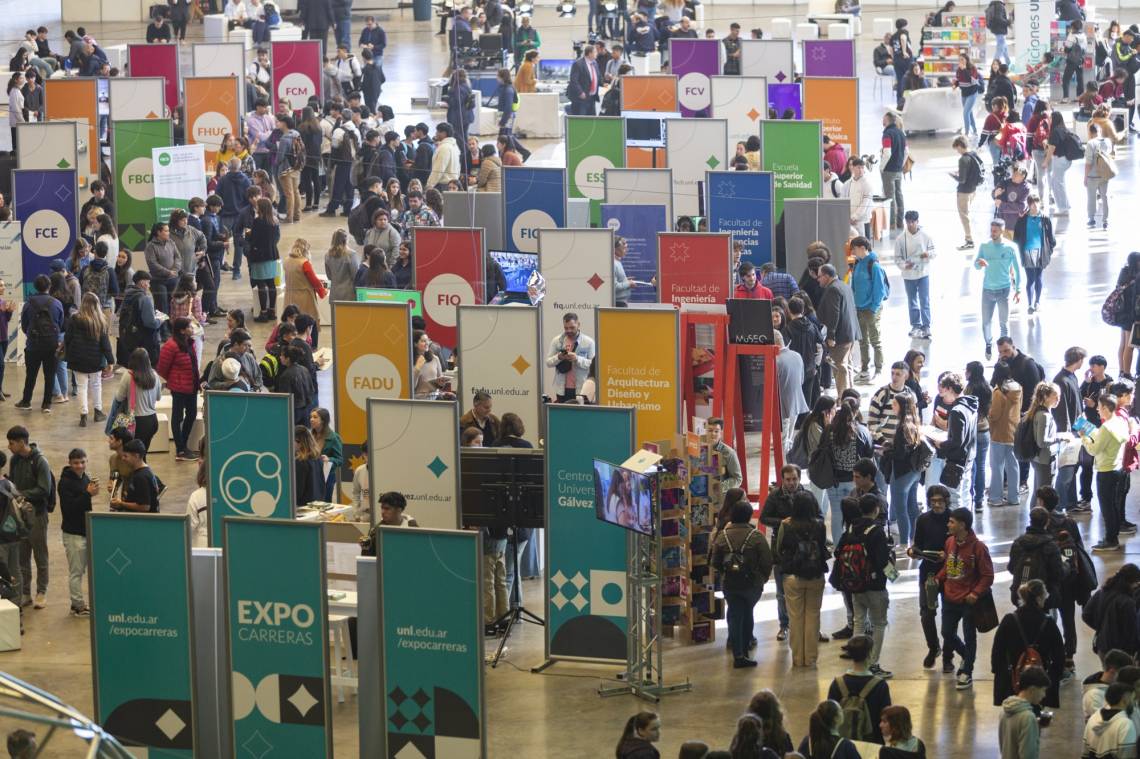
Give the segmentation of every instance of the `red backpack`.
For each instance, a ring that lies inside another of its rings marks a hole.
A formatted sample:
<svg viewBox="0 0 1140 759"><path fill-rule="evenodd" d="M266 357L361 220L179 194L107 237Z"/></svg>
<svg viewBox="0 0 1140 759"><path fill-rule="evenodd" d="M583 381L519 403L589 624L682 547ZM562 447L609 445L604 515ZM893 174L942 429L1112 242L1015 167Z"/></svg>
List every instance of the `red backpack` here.
<svg viewBox="0 0 1140 759"><path fill-rule="evenodd" d="M1045 617L1032 644L1030 644L1025 634L1019 618L1015 612L1013 616L1024 644L1025 648L1018 658L1011 671L1011 680L1013 692L1017 694L1021 690L1019 681L1021 673L1031 667L1045 668L1044 661L1036 647L1049 618Z"/></svg>

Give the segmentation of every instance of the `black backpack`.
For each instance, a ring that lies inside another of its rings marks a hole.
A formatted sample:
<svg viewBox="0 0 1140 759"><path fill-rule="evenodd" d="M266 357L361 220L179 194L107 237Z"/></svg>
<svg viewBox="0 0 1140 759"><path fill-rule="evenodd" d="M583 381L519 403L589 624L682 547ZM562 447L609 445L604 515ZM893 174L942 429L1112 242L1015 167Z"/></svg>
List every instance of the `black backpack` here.
<svg viewBox="0 0 1140 759"><path fill-rule="evenodd" d="M1079 40L1066 49L1066 55L1065 59L1067 63L1074 65L1082 65L1085 57L1085 55L1083 47Z"/></svg>
<svg viewBox="0 0 1140 759"><path fill-rule="evenodd" d="M726 591L742 591L754 588L755 568L744 553L753 537L758 532L753 527L738 547L733 546L728 534L727 529L724 535L729 551L722 561L720 568L722 575L722 588Z"/></svg>
<svg viewBox="0 0 1140 759"><path fill-rule="evenodd" d="M986 173L984 164L976 152L971 151L966 154L971 158L972 167L970 179L970 186L975 189L984 183Z"/></svg>
<svg viewBox="0 0 1140 759"><path fill-rule="evenodd" d="M793 528L794 543L790 551L781 550L781 562L782 570L785 575L789 574L808 579L814 579L822 575L822 559L819 544L810 531ZM776 545L783 546L782 536L785 528L781 525Z"/></svg>
<svg viewBox="0 0 1140 759"><path fill-rule="evenodd" d="M1081 160L1084 156L1084 149L1077 135L1070 131L1065 136L1061 148L1062 155L1071 161Z"/></svg>
<svg viewBox="0 0 1140 759"><path fill-rule="evenodd" d="M27 333L28 342L39 347L58 344L60 337L60 331L52 316L49 304L42 303L37 305L35 312L31 316Z"/></svg>
<svg viewBox="0 0 1140 759"><path fill-rule="evenodd" d="M111 273L109 269L105 267L97 271L89 265L84 271L81 284L81 289L83 293L92 292L99 298L101 303L106 302L108 293L109 281Z"/></svg>
<svg viewBox="0 0 1140 759"><path fill-rule="evenodd" d="M358 245L363 245L365 236L368 230L372 225L369 216L369 204L365 202L361 202L350 212L347 223L349 232Z"/></svg>
<svg viewBox="0 0 1140 759"><path fill-rule="evenodd" d="M1014 449L1015 457L1020 461L1032 461L1041 451L1036 441L1033 418L1026 415L1017 425L1014 438Z"/></svg>
<svg viewBox="0 0 1140 759"><path fill-rule="evenodd" d="M1032 580L1036 579L1046 584L1048 575L1043 545L1030 550L1024 551L1021 559L1016 567L1010 567L1016 588Z"/></svg>

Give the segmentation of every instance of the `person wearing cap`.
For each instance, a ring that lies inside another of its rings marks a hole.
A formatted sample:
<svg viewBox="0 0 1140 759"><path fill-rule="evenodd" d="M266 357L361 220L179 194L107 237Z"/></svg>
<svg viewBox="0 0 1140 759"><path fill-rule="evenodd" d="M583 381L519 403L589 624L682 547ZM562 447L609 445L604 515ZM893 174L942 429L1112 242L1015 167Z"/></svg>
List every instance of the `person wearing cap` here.
<svg viewBox="0 0 1140 759"><path fill-rule="evenodd" d="M989 240L981 245L973 263L975 269L984 270L982 297L982 328L985 345L985 356L987 360L992 358L992 317L996 305L999 313L999 337L1009 336L1009 296L1012 289L1015 304L1020 302L1021 264L1017 246L1004 237L1005 223L1001 218L994 218L991 222Z"/></svg>
<svg viewBox="0 0 1140 759"><path fill-rule="evenodd" d="M124 444L120 453L120 457L124 464L131 468L131 473L118 497L112 499L110 505L112 511L123 511L149 513L159 513L159 500L163 487L145 461L146 447L142 440L134 439Z"/></svg>
<svg viewBox="0 0 1140 759"><path fill-rule="evenodd" d="M218 388L230 392L250 392L249 385L240 377L241 369L241 363L233 357L222 360L220 369L222 381Z"/></svg>
<svg viewBox="0 0 1140 759"><path fill-rule="evenodd" d="M829 687L828 699L841 703L850 695L861 695L869 711L871 732L870 743L883 744L883 738L880 727L880 716L883 709L892 704L888 682L876 674L867 666L874 644L870 636L862 635L855 635L841 648L850 658L852 663L845 673L835 678Z"/></svg>
<svg viewBox="0 0 1140 759"><path fill-rule="evenodd" d="M930 236L919 226L919 213L914 210L908 210L904 215L905 229L895 240L895 260L900 268L906 291L910 325L909 337L930 340L931 313L929 289L929 263L935 255L934 244Z"/></svg>

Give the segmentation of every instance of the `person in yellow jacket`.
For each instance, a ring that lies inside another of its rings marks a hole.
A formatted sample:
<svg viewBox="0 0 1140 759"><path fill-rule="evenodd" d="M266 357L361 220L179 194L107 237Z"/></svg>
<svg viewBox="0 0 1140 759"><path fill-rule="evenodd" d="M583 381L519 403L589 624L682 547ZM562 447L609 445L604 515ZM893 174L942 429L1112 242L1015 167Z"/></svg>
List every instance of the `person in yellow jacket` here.
<svg viewBox="0 0 1140 759"><path fill-rule="evenodd" d="M1097 398L1098 412L1103 424L1093 430L1089 424L1080 428L1081 441L1085 449L1093 456L1098 500L1105 527L1103 540L1091 548L1095 552L1119 551L1121 547L1118 538L1124 517L1123 479L1126 475L1122 470L1124 446L1129 434L1127 421L1116 415L1117 398L1104 392Z"/></svg>

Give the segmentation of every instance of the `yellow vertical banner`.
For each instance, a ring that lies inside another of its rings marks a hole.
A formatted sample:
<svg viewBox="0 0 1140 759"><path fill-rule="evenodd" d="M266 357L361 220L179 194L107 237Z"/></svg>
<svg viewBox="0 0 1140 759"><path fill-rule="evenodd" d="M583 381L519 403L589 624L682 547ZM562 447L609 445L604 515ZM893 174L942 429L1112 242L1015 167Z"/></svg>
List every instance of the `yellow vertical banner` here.
<svg viewBox="0 0 1140 759"><path fill-rule="evenodd" d="M187 144L200 144L204 145L207 175L213 175L217 156L224 134L232 134L235 138L240 136L239 123L239 78L235 76L218 77L188 77L184 79L186 139Z"/></svg>
<svg viewBox="0 0 1140 759"><path fill-rule="evenodd" d="M95 177L99 176L101 153L99 149L98 126L98 105L97 82L95 78L68 78L44 80L45 94L45 119L49 121L54 120L85 120L87 125L86 139L88 162L87 173Z"/></svg>
<svg viewBox="0 0 1140 759"><path fill-rule="evenodd" d="M638 441L667 439L681 431L680 384L679 314L674 308L598 308L597 313L597 404L604 406L627 406L635 409Z"/></svg>
<svg viewBox="0 0 1140 759"><path fill-rule="evenodd" d="M804 120L819 120L822 124L822 131L833 141L845 146L851 156L859 152L859 111L858 78L827 78L805 77L803 80Z"/></svg>

